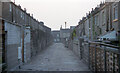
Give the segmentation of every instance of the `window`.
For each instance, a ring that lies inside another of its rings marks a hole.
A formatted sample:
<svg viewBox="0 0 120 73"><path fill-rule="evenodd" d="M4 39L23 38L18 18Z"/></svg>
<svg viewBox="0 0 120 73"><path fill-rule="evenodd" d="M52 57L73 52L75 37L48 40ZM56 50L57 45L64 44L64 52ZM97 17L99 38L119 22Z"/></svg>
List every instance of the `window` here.
<svg viewBox="0 0 120 73"><path fill-rule="evenodd" d="M21 18L24 19L24 14L25 13L21 12Z"/></svg>
<svg viewBox="0 0 120 73"><path fill-rule="evenodd" d="M22 13L22 17L24 21L24 13Z"/></svg>
<svg viewBox="0 0 120 73"><path fill-rule="evenodd" d="M57 37L59 37L59 34L57 34Z"/></svg>
<svg viewBox="0 0 120 73"><path fill-rule="evenodd" d="M20 11L17 7L16 10L17 17L19 15L20 17Z"/></svg>
<svg viewBox="0 0 120 73"><path fill-rule="evenodd" d="M21 13L21 19L22 17L22 11Z"/></svg>
<svg viewBox="0 0 120 73"><path fill-rule="evenodd" d="M98 15L96 15L95 18L95 25L98 25Z"/></svg>
<svg viewBox="0 0 120 73"><path fill-rule="evenodd" d="M114 12L113 19L115 19L113 20L118 19L118 9L116 5L113 10L114 11L113 14Z"/></svg>
<svg viewBox="0 0 120 73"><path fill-rule="evenodd" d="M103 10L102 15L102 23L104 26L105 22L105 12Z"/></svg>
<svg viewBox="0 0 120 73"><path fill-rule="evenodd" d="M9 11L12 12L12 8L11 4L9 5L10 9Z"/></svg>
<svg viewBox="0 0 120 73"><path fill-rule="evenodd" d="M56 42L56 39L54 39L54 42Z"/></svg>
<svg viewBox="0 0 120 73"><path fill-rule="evenodd" d="M67 37L66 40L67 41L68 41Z"/></svg>
<svg viewBox="0 0 120 73"><path fill-rule="evenodd" d="M89 28L92 28L90 27L91 21L91 19L89 19Z"/></svg>

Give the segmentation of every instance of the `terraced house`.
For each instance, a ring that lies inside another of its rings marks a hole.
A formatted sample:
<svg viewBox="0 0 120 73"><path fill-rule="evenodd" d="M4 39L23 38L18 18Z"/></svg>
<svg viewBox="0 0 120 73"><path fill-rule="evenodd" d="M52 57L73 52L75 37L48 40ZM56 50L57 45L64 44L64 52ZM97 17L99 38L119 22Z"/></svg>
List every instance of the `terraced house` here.
<svg viewBox="0 0 120 73"><path fill-rule="evenodd" d="M89 38L92 40L98 40L96 39L102 40L106 40L113 41L118 40L117 37L118 36L117 32L119 31L119 26L118 28L119 24L119 3L115 2L116 3L108 3L100 4L100 7L96 7L89 15L88 14L86 18L88 19L90 23L89 24L89 29L90 33L89 34Z"/></svg>
<svg viewBox="0 0 120 73"><path fill-rule="evenodd" d="M82 18L84 19L80 20L78 27L78 28L82 28L80 29L82 33L83 32L84 32L84 36L85 36L91 40L92 40L94 41L99 39L100 41L100 39L103 40L112 40L110 41L115 40L117 40L117 33L119 30L118 25L119 27L119 7L118 9L119 5L118 4L120 3L117 2L113 3L105 3L101 4L94 9L91 9L93 10L85 15L87 16ZM115 34L110 37L108 36L110 35L113 34Z"/></svg>
<svg viewBox="0 0 120 73"><path fill-rule="evenodd" d="M31 60L32 56L33 57L45 48L52 42L51 30L52 29L44 25L44 22L40 22L33 17L33 15L30 15L27 11L26 9L22 9L20 5L17 5L12 2L0 2L0 26L2 27L0 32L2 33L0 33L2 37L0 39L2 38L1 44L0 44L2 47L0 49L2 49L2 60L3 70L8 70L6 71L13 70L21 66L22 64L27 62Z"/></svg>
<svg viewBox="0 0 120 73"><path fill-rule="evenodd" d="M102 3L99 5L94 9L88 13L86 13L86 17L84 17L79 21L77 26L76 26L74 30L71 34L72 35L73 35L75 30L75 36L71 36L71 38L69 40L69 48L73 47L72 48L72 50L81 58L79 59L83 59L86 64L88 64L88 65L92 71L114 71L118 72L120 71L119 68L120 64L118 58L119 58L119 54L117 53L119 50L119 46L118 48L120 41L120 22L120 2L104 2L106 3ZM112 52L115 50L116 50L116 52ZM105 48L102 47L107 47L107 49ZM71 45L72 42L72 47ZM108 46L111 45L113 46Z"/></svg>
<svg viewBox="0 0 120 73"><path fill-rule="evenodd" d="M99 40L104 41L102 40L106 41L104 40L111 41L118 41L119 24L119 16L120 18L119 9L120 11L119 7L119 3L117 2L112 2L114 3L110 2L112 3L103 3L98 6L94 9L92 9L92 11L86 14L86 17L83 17L81 21L80 19L78 26L77 25L75 29L77 29L76 32L78 31L77 36L79 37L83 37L88 39L92 41L97 41Z"/></svg>

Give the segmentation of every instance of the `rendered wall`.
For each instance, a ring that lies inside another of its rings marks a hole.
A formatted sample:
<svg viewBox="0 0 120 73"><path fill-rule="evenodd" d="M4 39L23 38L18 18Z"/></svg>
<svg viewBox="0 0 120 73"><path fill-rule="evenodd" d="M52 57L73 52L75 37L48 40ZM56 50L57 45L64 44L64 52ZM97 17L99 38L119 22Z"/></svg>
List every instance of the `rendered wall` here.
<svg viewBox="0 0 120 73"><path fill-rule="evenodd" d="M31 36L30 31L30 29L25 29L24 35L25 33L24 42L24 54L25 62L26 62L30 61L31 55L31 51L30 46L31 48L30 41L30 37L31 39L30 34Z"/></svg>
<svg viewBox="0 0 120 73"><path fill-rule="evenodd" d="M6 39L7 43L6 41L7 56L7 64L8 70L9 70L14 67L17 67L15 66L19 65L18 60L18 47L21 47L21 28L18 26L5 22L5 31L7 32Z"/></svg>

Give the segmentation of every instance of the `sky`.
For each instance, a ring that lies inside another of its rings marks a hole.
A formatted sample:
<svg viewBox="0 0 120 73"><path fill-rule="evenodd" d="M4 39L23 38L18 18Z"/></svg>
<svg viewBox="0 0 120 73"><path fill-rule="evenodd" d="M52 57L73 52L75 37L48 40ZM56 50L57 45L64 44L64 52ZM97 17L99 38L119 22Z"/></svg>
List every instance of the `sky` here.
<svg viewBox="0 0 120 73"><path fill-rule="evenodd" d="M45 25L51 28L53 29L51 30L59 30L62 24L62 28L65 28L65 22L67 22L67 28L71 27L69 26L74 26L78 25L79 20L82 19L83 16L86 16L86 12L87 13L93 9L91 8L95 8L98 4L99 5L101 1L105 1L103 0L15 0L15 3L18 5L20 4L23 9L26 8L28 13L33 14L33 16L34 18L40 20L38 21L42 21L46 24ZM14 0L10 0L13 1L14 1Z"/></svg>

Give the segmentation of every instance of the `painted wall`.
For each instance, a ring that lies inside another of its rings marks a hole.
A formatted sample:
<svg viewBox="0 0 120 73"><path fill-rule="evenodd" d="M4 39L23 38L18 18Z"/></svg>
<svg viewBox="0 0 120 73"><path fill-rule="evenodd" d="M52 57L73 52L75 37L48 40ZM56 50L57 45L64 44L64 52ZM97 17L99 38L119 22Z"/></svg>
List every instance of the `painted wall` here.
<svg viewBox="0 0 120 73"><path fill-rule="evenodd" d="M31 51L30 46L31 48L30 42L31 36L30 38L31 33L30 35L30 29L28 28L29 29L25 29L24 35L25 33L24 44L24 54L25 62L26 62L30 61L31 57Z"/></svg>
<svg viewBox="0 0 120 73"><path fill-rule="evenodd" d="M7 60L8 70L10 70L12 68L17 66L18 64L19 66L18 59L18 47L21 47L21 27L15 25L5 22L5 30L7 33L6 37L7 35L6 39L8 41L6 42L7 52Z"/></svg>
<svg viewBox="0 0 120 73"><path fill-rule="evenodd" d="M18 63L18 47L21 47L22 49L23 44L22 46L23 41L22 43L23 35L23 30L24 32L24 58L25 62L27 62L38 54L43 50L47 48L48 46L52 44L53 40L52 41L51 28L48 27L43 24L42 24L38 21L32 16L31 17L29 13L25 13L27 12L20 7L22 6L18 6L13 3L9 3L3 2L2 5L2 13L3 11L2 16L3 14L2 18L6 20L2 20L6 23L4 24L5 26L5 30L7 33L6 43L7 55L7 60L8 70L12 69L18 66L21 63ZM28 27L30 28L25 28ZM26 26L23 26L24 25Z"/></svg>

